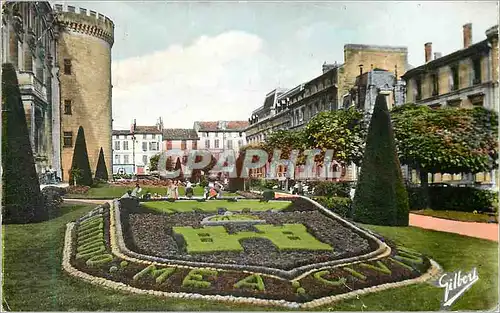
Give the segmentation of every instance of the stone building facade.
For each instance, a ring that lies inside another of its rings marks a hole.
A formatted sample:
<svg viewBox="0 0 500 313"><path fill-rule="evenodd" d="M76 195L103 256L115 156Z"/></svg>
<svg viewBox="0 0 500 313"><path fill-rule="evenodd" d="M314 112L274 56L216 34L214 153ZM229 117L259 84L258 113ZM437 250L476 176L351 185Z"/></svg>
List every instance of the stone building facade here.
<svg viewBox="0 0 500 313"><path fill-rule="evenodd" d="M401 79L397 79L397 73L396 75L386 70L376 68L371 70L368 72L360 72L360 75L356 79L354 87L352 88L348 97L344 97L343 107L345 108L356 107L356 109L365 111L372 114L376 98L379 93L385 95L389 110L396 106L404 104L406 94L405 81Z"/></svg>
<svg viewBox="0 0 500 313"><path fill-rule="evenodd" d="M204 149L209 151L212 155L218 159L226 150L233 150L237 154L239 150L239 147L246 145L246 136L245 131L249 124L247 121L195 121L193 127L197 134L199 139L197 146L198 149Z"/></svg>
<svg viewBox="0 0 500 313"><path fill-rule="evenodd" d="M111 96L112 92L111 77L111 51L114 41L114 23L107 17L94 11L70 6L64 6L56 4L55 9L60 27L60 35L58 45L58 63L60 70L61 93L60 98L62 154L62 174L63 180L67 180L72 161L76 135L80 126L84 129L91 170L95 172L100 149L103 149L106 164L110 175L113 168L112 155L112 113Z"/></svg>
<svg viewBox="0 0 500 313"><path fill-rule="evenodd" d="M75 141L79 126L84 128L91 167L95 172L100 149L103 148L107 166L111 175L112 167L111 132L111 48L113 44L114 24L110 19L94 11L70 6L52 5L47 1L10 1L2 3L2 62L12 63L17 70L22 99L26 114L31 143L34 153L37 172L40 173L52 168L63 181L68 181Z"/></svg>
<svg viewBox="0 0 500 313"><path fill-rule="evenodd" d="M360 67L368 67L383 70L384 74L373 73L371 78L377 76L378 80L389 79L391 75L398 78L398 91L404 84L399 78L397 73L403 73L409 68L407 47L348 44L344 46L344 64L322 64L322 74L287 91L279 90L279 95L276 90L266 95L266 102L271 97L276 98L273 102L274 110L267 109L266 105L254 111L249 120L250 124L246 131L248 143L255 143L265 141L266 136L278 129L297 130L304 128L311 119L320 112L336 110L348 107L352 102L351 90L355 87L360 71ZM356 168L352 166L340 169L332 167L327 169L313 169L317 172L324 171L330 179L356 180ZM259 170L253 170L254 175L258 177L267 177L266 168ZM297 168L295 178L307 175L302 168ZM389 82L386 92L391 88L394 82ZM400 97L404 89L394 94ZM389 93L388 98L393 94Z"/></svg>
<svg viewBox="0 0 500 313"><path fill-rule="evenodd" d="M149 174L150 158L156 155L163 151L163 124L160 118L156 125L146 126L136 125L135 120L130 130L113 130L113 135L112 139L113 145L113 174Z"/></svg>
<svg viewBox="0 0 500 313"><path fill-rule="evenodd" d="M428 42L424 46L425 59L426 63L407 72L403 76L407 84L407 102L430 106L434 108L447 107L460 107L469 108L477 106L481 106L498 112L499 89L498 64L498 25L492 27L485 31L486 38L473 44L472 39L472 24L464 24L463 29L463 48L445 56L438 53L432 54L432 43ZM441 174L429 175L429 181L434 182L474 182L492 185L494 189L498 185L495 171L488 173L480 173L475 175L465 174L461 175ZM413 171L411 180L417 180L417 174Z"/></svg>
<svg viewBox="0 0 500 313"><path fill-rule="evenodd" d="M463 28L464 44L463 48L445 56L436 53L432 59L432 43L426 43L424 51L426 63L407 72L403 76L407 83L407 101L434 107L449 106L464 107L483 106L490 109L498 110L498 25L492 27L486 31L486 38L472 45L472 24L465 24Z"/></svg>
<svg viewBox="0 0 500 313"><path fill-rule="evenodd" d="M57 58L58 26L57 19L48 2L12 2L2 3L2 63L12 63L16 69L23 103L26 115L31 144L34 153L36 169L39 174L50 168L55 170L61 178L61 161L59 133L60 122L59 101L60 84L59 83Z"/></svg>

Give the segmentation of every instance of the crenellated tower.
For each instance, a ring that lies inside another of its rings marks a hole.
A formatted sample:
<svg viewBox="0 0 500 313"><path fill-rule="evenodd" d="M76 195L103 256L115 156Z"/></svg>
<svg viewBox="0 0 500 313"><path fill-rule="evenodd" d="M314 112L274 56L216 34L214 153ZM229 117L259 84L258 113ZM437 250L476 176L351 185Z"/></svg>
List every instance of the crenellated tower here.
<svg viewBox="0 0 500 313"><path fill-rule="evenodd" d="M72 161L75 141L79 126L84 128L88 154L92 172L96 169L100 148L103 147L107 168L111 177L112 173L112 95L111 72L111 51L114 41L114 23L107 17L95 11L63 5L56 4L54 8L57 14L59 28L58 55L59 74L61 91L60 98L62 157L62 165L63 181L68 180Z"/></svg>

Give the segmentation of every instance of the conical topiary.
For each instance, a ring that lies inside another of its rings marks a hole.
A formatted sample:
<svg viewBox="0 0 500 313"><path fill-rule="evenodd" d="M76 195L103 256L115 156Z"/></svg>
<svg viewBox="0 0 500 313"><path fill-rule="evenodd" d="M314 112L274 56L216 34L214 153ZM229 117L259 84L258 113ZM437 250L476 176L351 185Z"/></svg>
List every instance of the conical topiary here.
<svg viewBox="0 0 500 313"><path fill-rule="evenodd" d="M100 149L98 161L95 174L95 179L98 180L108 181L109 178L108 175L107 167L105 162L104 153L102 147Z"/></svg>
<svg viewBox="0 0 500 313"><path fill-rule="evenodd" d="M393 130L385 96L379 94L377 97L368 132L364 156L353 202L353 216L354 220L361 223L391 226L408 226L409 218L409 210L408 197L403 180L400 163L397 154Z"/></svg>
<svg viewBox="0 0 500 313"><path fill-rule="evenodd" d="M87 150L83 126L80 126L78 131L77 138L76 138L72 164L70 172L70 183L76 182L76 185L91 186L93 182Z"/></svg>
<svg viewBox="0 0 500 313"><path fill-rule="evenodd" d="M2 64L2 179L3 183L2 204L3 223L27 223L45 220L49 217L48 209L45 207L35 166L33 152L31 147L25 113L20 93L16 71L13 64Z"/></svg>
<svg viewBox="0 0 500 313"><path fill-rule="evenodd" d="M175 171L179 170L179 175L178 173L177 179L182 180L183 180L184 176L182 171L181 160L180 158L177 158L177 160L174 170Z"/></svg>

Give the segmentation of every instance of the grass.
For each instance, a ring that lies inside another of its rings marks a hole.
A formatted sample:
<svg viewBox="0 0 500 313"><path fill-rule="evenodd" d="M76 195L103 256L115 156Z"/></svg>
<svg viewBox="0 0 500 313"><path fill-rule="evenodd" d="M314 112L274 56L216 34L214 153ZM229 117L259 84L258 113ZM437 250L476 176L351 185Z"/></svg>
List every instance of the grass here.
<svg viewBox="0 0 500 313"><path fill-rule="evenodd" d="M185 200L173 202L161 201L144 202L142 205L148 208L167 213L186 212L192 212L195 208L207 212L211 212L216 213L219 208L225 208L229 211L234 212L239 212L246 208L247 208L254 212L265 211L272 209L278 210L282 210L290 205L290 201L281 201L259 202L259 200L240 200L237 202L232 202L221 200L209 200L205 202L198 202L195 200Z"/></svg>
<svg viewBox="0 0 500 313"><path fill-rule="evenodd" d="M68 194L64 197L70 199L72 198L77 199L113 199L118 198L124 195L128 190L132 190L134 187L124 186L102 185L97 187L93 187L85 194ZM142 190L141 194L144 194L148 192L152 194L156 193L164 196L167 195L168 191L167 187L149 186L141 186ZM204 192L203 187L197 186L193 188L194 196L202 196ZM185 195L185 188L181 186L178 188L180 197ZM222 196L237 196L237 194L223 191Z"/></svg>
<svg viewBox="0 0 500 313"><path fill-rule="evenodd" d="M64 205L61 216L50 221L36 224L22 225L4 225L2 229L4 242L3 261L4 271L3 282L4 308L16 311L201 311L253 311L274 310L289 311L289 309L269 308L252 305L239 305L214 302L162 298L146 295L142 296L109 290L88 284L68 276L61 269L62 252L64 240L65 224L83 215L95 206L80 205ZM452 310L483 310L491 308L498 302L498 243L485 240L409 227L396 227L366 226L385 237L430 256L442 265L447 272L461 269L467 271L474 267L478 267L479 281L452 305ZM416 311L439 310L444 291L428 284L420 284L361 296L357 299L347 300L334 305L328 305L315 309L323 311L333 310L350 311L362 311L362 303L366 306L365 311L387 310Z"/></svg>
<svg viewBox="0 0 500 313"><path fill-rule="evenodd" d="M491 221L498 223L497 216L491 216L487 214L479 213L475 214L470 212L450 211L438 210L427 209L423 210L412 211L411 213L439 218L459 221L472 222L478 222L487 223Z"/></svg>
<svg viewBox="0 0 500 313"><path fill-rule="evenodd" d="M256 225L255 228L260 232L251 232L247 231L229 234L223 226L211 226L200 228L194 228L190 226L180 227L173 227L173 232L183 236L187 244L187 249L188 253L196 253L222 251L243 251L243 248L239 240L251 238L264 238L269 240L280 250L289 250L293 249L308 250L333 250L330 245L318 241L315 237L308 233L306 227L300 224L285 224L280 226L270 225Z"/></svg>

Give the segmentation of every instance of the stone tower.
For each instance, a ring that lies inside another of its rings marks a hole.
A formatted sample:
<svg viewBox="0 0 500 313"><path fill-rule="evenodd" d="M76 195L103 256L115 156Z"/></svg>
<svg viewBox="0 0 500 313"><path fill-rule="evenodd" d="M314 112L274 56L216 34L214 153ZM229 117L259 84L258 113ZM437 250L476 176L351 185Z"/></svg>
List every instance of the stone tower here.
<svg viewBox="0 0 500 313"><path fill-rule="evenodd" d="M74 147L79 126L84 128L86 143L91 169L95 175L100 148L103 148L107 168L111 177L112 173L112 112L111 51L114 41L114 23L107 17L94 11L71 6L55 5L55 10L58 16L60 34L57 50L61 93L60 98L62 157L62 172L64 181L68 181L73 155Z"/></svg>

